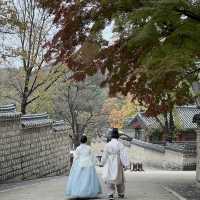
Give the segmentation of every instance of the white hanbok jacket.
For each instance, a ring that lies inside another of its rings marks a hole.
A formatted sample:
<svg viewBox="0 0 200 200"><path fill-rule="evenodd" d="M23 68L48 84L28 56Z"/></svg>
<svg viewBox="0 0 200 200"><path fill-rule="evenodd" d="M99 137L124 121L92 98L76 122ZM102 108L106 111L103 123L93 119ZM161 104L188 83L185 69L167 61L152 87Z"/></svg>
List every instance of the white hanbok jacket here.
<svg viewBox="0 0 200 200"><path fill-rule="evenodd" d="M78 165L81 167L93 167L91 166L95 167L96 161L94 154L90 146L89 146L85 144L82 144L78 147L77 147L76 151L74 153L74 162L77 161L78 161Z"/></svg>
<svg viewBox="0 0 200 200"><path fill-rule="evenodd" d="M129 166L129 162L128 155L123 144L121 143L116 139L112 139L109 143L106 144L102 158L102 165L104 166L103 171L102 178L107 182L119 184L123 181L123 167L127 167Z"/></svg>

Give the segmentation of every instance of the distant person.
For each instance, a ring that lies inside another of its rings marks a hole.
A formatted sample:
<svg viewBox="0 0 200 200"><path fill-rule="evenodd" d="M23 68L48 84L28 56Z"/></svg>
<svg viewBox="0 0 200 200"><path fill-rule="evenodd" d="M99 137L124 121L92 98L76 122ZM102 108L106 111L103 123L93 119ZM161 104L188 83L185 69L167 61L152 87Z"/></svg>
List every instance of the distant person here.
<svg viewBox="0 0 200 200"><path fill-rule="evenodd" d="M66 189L65 193L65 197L68 198L94 198L98 196L101 192L102 191L101 187L100 182L97 176L95 167L96 163L95 157L93 154L91 147L86 144L87 142L87 138L84 134L81 138L80 142L81 142L80 146L75 150L74 155L73 163L70 172Z"/></svg>
<svg viewBox="0 0 200 200"><path fill-rule="evenodd" d="M106 184L107 188L108 196L110 200L114 200L115 188L117 189L118 197L120 198L124 198L125 196L125 185L124 168L126 168L129 166L129 162L127 153L126 153L124 145L118 141L119 137L119 133L117 128L113 128L112 131L111 137L111 141L106 144L102 158L102 162L101 163L104 167L102 176Z"/></svg>

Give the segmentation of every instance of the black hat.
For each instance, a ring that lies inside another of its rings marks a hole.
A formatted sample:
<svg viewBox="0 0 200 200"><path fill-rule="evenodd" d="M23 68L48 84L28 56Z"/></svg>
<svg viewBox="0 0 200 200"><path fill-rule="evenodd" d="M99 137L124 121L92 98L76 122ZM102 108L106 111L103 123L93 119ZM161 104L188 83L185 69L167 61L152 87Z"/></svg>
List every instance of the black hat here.
<svg viewBox="0 0 200 200"><path fill-rule="evenodd" d="M118 139L119 137L119 135L118 128L114 128L112 129L111 138L113 138Z"/></svg>

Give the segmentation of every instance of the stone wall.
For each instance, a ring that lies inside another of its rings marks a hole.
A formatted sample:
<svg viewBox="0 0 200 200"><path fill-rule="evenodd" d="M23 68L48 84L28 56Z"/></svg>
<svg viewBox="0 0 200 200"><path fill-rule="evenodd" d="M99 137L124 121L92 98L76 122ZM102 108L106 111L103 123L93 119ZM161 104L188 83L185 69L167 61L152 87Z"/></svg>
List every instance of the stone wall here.
<svg viewBox="0 0 200 200"><path fill-rule="evenodd" d="M16 109L14 105L9 105L7 106L0 107L0 183L7 181L16 181L41 177L51 176L64 174L69 171L69 160L70 142L64 122L54 122L48 118L48 114L38 114L21 116L21 113L16 112Z"/></svg>
<svg viewBox="0 0 200 200"><path fill-rule="evenodd" d="M133 139L132 142L129 142L121 140L121 142L123 142L126 147L131 162L142 162L146 167L150 167L169 170L195 170L196 168L196 143L182 143L168 144L165 146L158 145L145 142L139 140ZM106 141L103 137L103 140L96 142L92 143L92 147L97 155L101 154L101 150L103 150L106 142Z"/></svg>
<svg viewBox="0 0 200 200"><path fill-rule="evenodd" d="M145 166L152 167L162 168L162 164L164 160L163 159L164 152L160 150L161 149L156 150L153 148L148 148L147 145L143 146L141 146L145 143L142 142L141 145L138 145L138 141L135 145L135 143L132 143L131 147L127 149L129 153L129 157L131 162L142 162Z"/></svg>
<svg viewBox="0 0 200 200"><path fill-rule="evenodd" d="M128 148L129 155L132 162L143 162L145 165L162 169L173 170L195 170L196 168L196 144L194 143L180 143L170 144L170 143L165 146L147 143L142 141L136 140L134 139L130 148Z"/></svg>

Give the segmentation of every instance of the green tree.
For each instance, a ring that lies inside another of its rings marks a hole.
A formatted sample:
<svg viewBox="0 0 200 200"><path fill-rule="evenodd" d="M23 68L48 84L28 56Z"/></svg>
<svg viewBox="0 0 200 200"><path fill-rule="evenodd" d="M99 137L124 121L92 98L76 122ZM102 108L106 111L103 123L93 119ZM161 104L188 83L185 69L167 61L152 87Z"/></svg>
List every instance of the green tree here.
<svg viewBox="0 0 200 200"><path fill-rule="evenodd" d="M147 108L147 115L156 116L162 113L167 118L168 112L171 116L169 122L166 120L165 127L173 127L173 118L171 113L175 105L180 105L192 103L191 82L198 80L198 73L200 69L196 63L199 59L200 42L198 38L200 33L200 2L188 0L157 0L153 1L145 0L111 0L92 1L88 0L80 1L63 1L58 1L54 4L52 0L41 1L41 5L46 8L55 15L55 23L59 24L61 28L52 41L48 54L50 59L52 54L60 61L66 62L75 73L74 78L78 80L82 80L88 75L92 75L99 71L107 75L102 85L108 84L110 89L110 94L114 95L119 92L126 96L129 92L133 97L133 100L136 100ZM94 44L93 48L97 50L87 61L84 56L77 58L75 53L78 47L83 47L85 43ZM105 41L102 32L108 24L112 24L112 31L115 36L111 42ZM166 128L166 132L170 129Z"/></svg>

